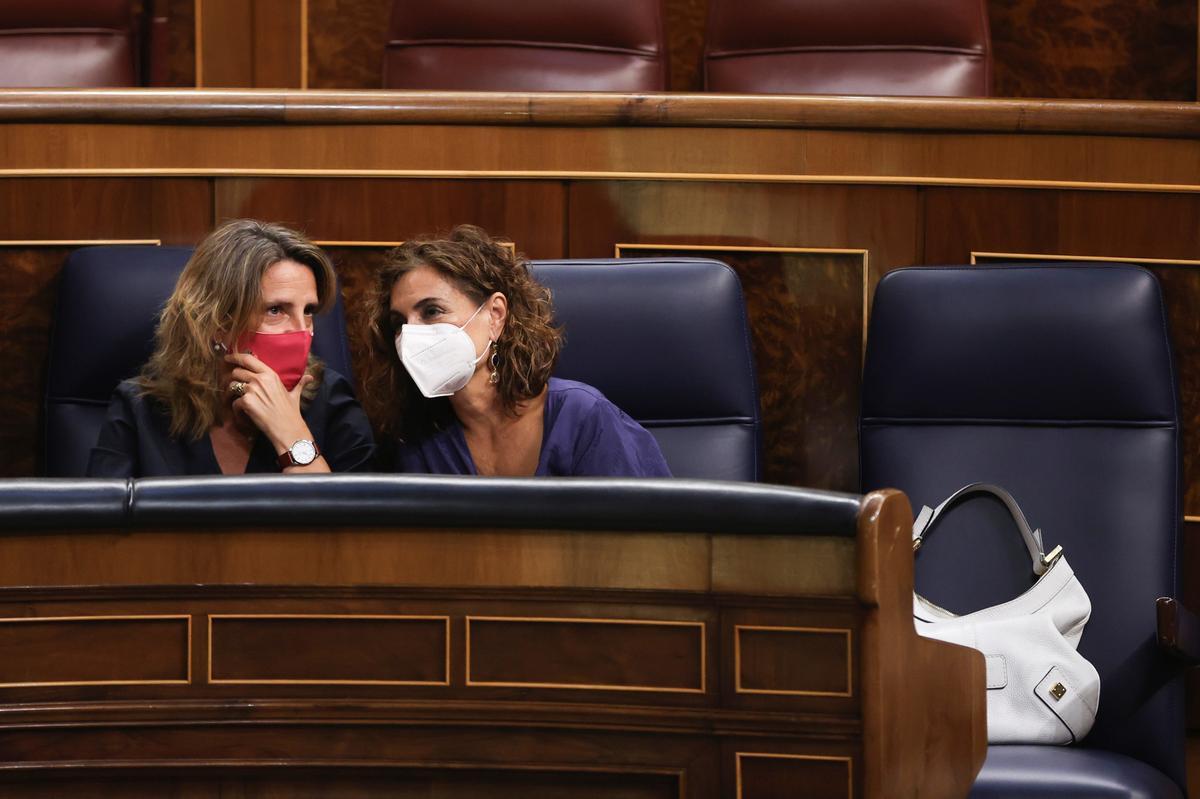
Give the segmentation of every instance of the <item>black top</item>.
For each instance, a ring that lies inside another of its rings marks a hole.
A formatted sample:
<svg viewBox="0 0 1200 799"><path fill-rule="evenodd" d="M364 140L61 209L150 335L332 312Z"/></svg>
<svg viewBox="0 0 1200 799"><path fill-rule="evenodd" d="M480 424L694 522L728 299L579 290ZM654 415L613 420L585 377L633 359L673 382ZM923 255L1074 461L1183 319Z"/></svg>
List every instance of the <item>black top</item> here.
<svg viewBox="0 0 1200 799"><path fill-rule="evenodd" d="M97 445L91 451L87 471L88 477L139 477L222 474L208 435L194 441L175 439L169 433L169 416L159 402L141 395L134 381L124 381L115 390ZM326 367L322 383L315 396L302 411L302 415L331 470L337 472L364 470L369 467L374 450L373 438L367 417L354 397L349 381L336 372ZM255 438L245 473L276 473L280 472L274 448L264 435Z"/></svg>

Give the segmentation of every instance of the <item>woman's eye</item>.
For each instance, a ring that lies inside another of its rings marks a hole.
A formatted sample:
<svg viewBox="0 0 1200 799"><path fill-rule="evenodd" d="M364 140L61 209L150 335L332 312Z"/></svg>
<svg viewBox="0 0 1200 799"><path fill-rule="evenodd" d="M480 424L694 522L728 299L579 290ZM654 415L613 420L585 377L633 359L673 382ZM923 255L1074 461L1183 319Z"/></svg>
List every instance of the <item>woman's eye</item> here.
<svg viewBox="0 0 1200 799"><path fill-rule="evenodd" d="M278 315L281 311L281 307L277 305L268 307L267 312L268 315Z"/></svg>
<svg viewBox="0 0 1200 799"><path fill-rule="evenodd" d="M426 306L422 312L422 316L427 319L435 317L442 314L442 310L435 306Z"/></svg>

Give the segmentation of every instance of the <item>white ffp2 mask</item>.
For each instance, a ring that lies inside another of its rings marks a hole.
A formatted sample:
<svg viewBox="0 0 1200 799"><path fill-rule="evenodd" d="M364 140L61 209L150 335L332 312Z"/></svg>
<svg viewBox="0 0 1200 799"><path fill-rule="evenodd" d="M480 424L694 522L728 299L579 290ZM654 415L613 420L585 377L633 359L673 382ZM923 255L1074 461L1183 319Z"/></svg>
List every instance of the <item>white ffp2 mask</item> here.
<svg viewBox="0 0 1200 799"><path fill-rule="evenodd" d="M465 387L474 373L476 366L488 353L488 346L484 346L483 354L476 355L474 342L463 328L476 317L486 301L460 326L448 323L421 325L403 324L394 341L401 362L424 397L431 398L450 396Z"/></svg>

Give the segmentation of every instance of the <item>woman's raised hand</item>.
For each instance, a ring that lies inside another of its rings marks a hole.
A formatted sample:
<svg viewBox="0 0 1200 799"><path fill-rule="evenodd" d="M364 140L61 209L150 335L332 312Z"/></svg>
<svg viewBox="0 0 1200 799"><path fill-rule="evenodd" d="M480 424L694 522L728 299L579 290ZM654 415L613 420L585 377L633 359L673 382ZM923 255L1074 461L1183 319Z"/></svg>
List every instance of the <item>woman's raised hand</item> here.
<svg viewBox="0 0 1200 799"><path fill-rule="evenodd" d="M299 439L311 439L312 435L300 412L301 395L305 387L315 378L305 373L290 391L286 389L276 372L251 353L230 353L224 359L233 366L230 389L236 396L232 406L245 415L272 443L280 454Z"/></svg>

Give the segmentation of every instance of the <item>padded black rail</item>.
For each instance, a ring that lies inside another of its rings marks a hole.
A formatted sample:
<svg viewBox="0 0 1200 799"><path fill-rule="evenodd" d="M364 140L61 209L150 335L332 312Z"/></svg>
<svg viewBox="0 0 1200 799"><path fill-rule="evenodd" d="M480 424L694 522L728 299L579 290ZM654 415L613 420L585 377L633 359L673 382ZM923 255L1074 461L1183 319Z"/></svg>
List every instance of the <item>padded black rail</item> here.
<svg viewBox="0 0 1200 799"><path fill-rule="evenodd" d="M0 530L26 530L69 527L128 528L207 526L316 526L473 527L582 530L646 531L855 536L861 496L753 483L696 480L601 478L496 478L390 475L261 476L162 478L119 480L38 478L0 481Z"/></svg>

